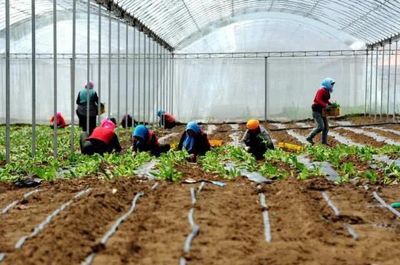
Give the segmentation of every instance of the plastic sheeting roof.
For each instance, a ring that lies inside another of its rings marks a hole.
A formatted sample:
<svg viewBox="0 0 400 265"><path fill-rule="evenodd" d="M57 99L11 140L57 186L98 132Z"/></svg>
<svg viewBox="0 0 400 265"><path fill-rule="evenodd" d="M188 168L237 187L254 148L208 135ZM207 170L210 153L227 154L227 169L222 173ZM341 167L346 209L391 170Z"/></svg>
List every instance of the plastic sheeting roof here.
<svg viewBox="0 0 400 265"><path fill-rule="evenodd" d="M241 14L261 12L278 12L294 14L316 20L338 30L343 31L367 43L372 43L400 32L400 3L396 0L345 0L289 0L285 1L273 0L170 0L166 1L160 0L113 0L116 4L137 18L175 48L183 47L186 39L204 35L223 22Z"/></svg>
<svg viewBox="0 0 400 265"><path fill-rule="evenodd" d="M113 0L113 2L138 19L150 29L175 48L182 48L188 44L188 40L198 39L217 28L228 24L231 19L244 14L267 12L289 13L318 21L334 29L345 32L367 43L377 42L400 32L400 2L396 0L328 0L233 0ZM31 0L10 1L11 9L11 23L13 24L30 19ZM36 0L36 15L42 15L51 14L53 0ZM58 10L63 11L68 11L72 9L72 0L57 0ZM5 0L0 0L0 29L4 29L5 21L4 10ZM84 12L86 0L78 0L77 8ZM96 0L102 2L106 0Z"/></svg>

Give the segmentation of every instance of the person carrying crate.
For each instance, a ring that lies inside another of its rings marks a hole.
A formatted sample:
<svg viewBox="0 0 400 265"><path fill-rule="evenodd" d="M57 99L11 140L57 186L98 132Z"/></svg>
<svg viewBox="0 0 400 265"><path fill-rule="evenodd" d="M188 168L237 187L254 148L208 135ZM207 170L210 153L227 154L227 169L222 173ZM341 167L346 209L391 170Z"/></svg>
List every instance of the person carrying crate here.
<svg viewBox="0 0 400 265"><path fill-rule="evenodd" d="M246 146L247 151L250 153L258 160L262 159L265 152L269 149L275 149L270 136L267 131L264 127L260 125L259 121L255 119L249 119L246 125L247 130L246 130L242 140Z"/></svg>
<svg viewBox="0 0 400 265"><path fill-rule="evenodd" d="M316 93L312 106L312 112L313 118L316 124L316 126L307 137L306 140L312 145L314 144L313 139L318 133L322 132L321 143L327 145L327 139L329 128L328 120L326 114L326 109L330 107L333 104L329 101L330 99L330 95L333 91L333 88L335 84L335 80L331 78L326 78L321 82L321 86Z"/></svg>

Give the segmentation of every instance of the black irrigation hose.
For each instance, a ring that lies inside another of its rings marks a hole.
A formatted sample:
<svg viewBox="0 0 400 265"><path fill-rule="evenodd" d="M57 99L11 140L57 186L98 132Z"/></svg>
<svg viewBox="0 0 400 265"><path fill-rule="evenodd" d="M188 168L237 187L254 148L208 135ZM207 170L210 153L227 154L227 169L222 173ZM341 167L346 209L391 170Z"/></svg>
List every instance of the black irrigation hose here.
<svg viewBox="0 0 400 265"><path fill-rule="evenodd" d="M334 125L329 127L331 128L350 127L356 127L354 128L361 127L375 126L384 125L397 125L400 123L394 122L384 122L386 123L381 123L363 124L345 125ZM310 127L297 127L283 128L269 129L269 131L278 131L295 130L306 130L315 128L312 126L308 126Z"/></svg>

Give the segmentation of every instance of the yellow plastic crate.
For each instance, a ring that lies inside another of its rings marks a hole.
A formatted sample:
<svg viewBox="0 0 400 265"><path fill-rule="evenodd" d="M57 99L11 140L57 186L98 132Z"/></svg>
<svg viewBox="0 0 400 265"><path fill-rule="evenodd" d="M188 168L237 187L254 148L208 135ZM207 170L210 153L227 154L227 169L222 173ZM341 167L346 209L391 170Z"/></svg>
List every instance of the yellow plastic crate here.
<svg viewBox="0 0 400 265"><path fill-rule="evenodd" d="M303 150L303 147L298 145L289 143L279 142L278 145L278 147L284 149L294 151L299 151Z"/></svg>

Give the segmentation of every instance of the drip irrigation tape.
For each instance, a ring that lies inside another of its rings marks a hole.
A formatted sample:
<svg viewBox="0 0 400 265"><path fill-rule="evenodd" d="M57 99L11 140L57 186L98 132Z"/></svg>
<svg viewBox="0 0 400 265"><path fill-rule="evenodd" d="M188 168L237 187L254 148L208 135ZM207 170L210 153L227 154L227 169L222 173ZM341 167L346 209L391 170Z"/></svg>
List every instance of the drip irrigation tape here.
<svg viewBox="0 0 400 265"><path fill-rule="evenodd" d="M265 196L263 193L260 193L259 196L260 204L262 207L262 211L264 227L265 240L270 243L272 239L270 222L267 207Z"/></svg>
<svg viewBox="0 0 400 265"><path fill-rule="evenodd" d="M198 192L202 192L201 191L205 185L207 183L203 181L203 183L202 181L199 187L197 192L200 193Z"/></svg>
<svg viewBox="0 0 400 265"><path fill-rule="evenodd" d="M16 200L14 201L5 207L1 212L1 214L5 214L6 213L11 209L15 207L20 201L18 200ZM28 198L33 194L37 193L37 192L41 191L40 189L36 189L24 194L23 197L23 199L27 199Z"/></svg>
<svg viewBox="0 0 400 265"><path fill-rule="evenodd" d="M361 129L349 128L344 128L344 129L352 132L370 137L379 142L383 142L387 144L395 145L399 145L400 143L391 139L379 135L373 132L366 131Z"/></svg>
<svg viewBox="0 0 400 265"><path fill-rule="evenodd" d="M383 206L393 213L395 215L398 217L400 217L400 212L396 210L388 204L379 196L377 192L373 192L373 195L376 200Z"/></svg>
<svg viewBox="0 0 400 265"><path fill-rule="evenodd" d="M54 217L55 217L71 205L74 201L74 200L78 199L92 190L93 189L89 188L88 189L78 192L72 199L67 202L63 204L57 209L54 211L48 216L47 216L45 220L37 226L34 229L32 233L26 236L21 237L18 241L15 246L15 249L20 249L28 239L33 237L40 233L46 226L48 224L52 221Z"/></svg>
<svg viewBox="0 0 400 265"><path fill-rule="evenodd" d="M326 192L321 192L324 199L327 203L330 208L331 208L336 216L340 216L340 212L339 210L334 204L331 200L329 196Z"/></svg>
<svg viewBox="0 0 400 265"><path fill-rule="evenodd" d="M193 239L199 234L200 228L195 222L194 219L193 215L194 213L194 208L191 208L188 214L188 219L189 223L191 226L191 232L187 237L184 244L184 248L183 249L185 253L188 253L190 250Z"/></svg>
<svg viewBox="0 0 400 265"><path fill-rule="evenodd" d="M347 230L349 234L353 237L354 240L359 240L359 236L358 235L355 231L351 226L350 224L345 223L344 226Z"/></svg>
<svg viewBox="0 0 400 265"><path fill-rule="evenodd" d="M158 181L157 183L154 184L151 188L151 190L155 190L159 185Z"/></svg>
<svg viewBox="0 0 400 265"><path fill-rule="evenodd" d="M196 195L195 190L192 186L192 188L190 188L191 197L192 205L195 205L196 201Z"/></svg>
<svg viewBox="0 0 400 265"><path fill-rule="evenodd" d="M135 209L136 207L137 201L140 197L144 195L143 191L138 193L136 194L131 203L131 207L130 208L125 214L118 218L109 230L105 233L100 242L101 245L105 246L110 238L114 235L118 228L129 216ZM92 264L93 261L96 254L94 252L89 255L86 258L82 263L81 261L81 265L88 265Z"/></svg>

